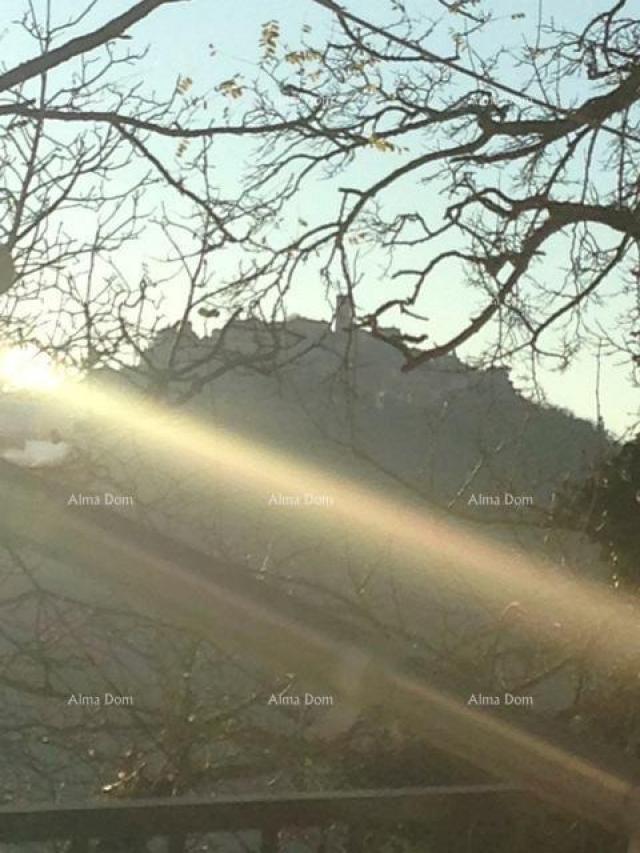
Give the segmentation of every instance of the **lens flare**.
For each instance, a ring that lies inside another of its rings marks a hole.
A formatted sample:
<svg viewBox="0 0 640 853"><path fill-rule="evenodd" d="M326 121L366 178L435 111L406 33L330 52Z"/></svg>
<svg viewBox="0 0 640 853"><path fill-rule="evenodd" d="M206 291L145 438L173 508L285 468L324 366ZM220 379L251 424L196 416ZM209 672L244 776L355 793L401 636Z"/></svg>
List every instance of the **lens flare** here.
<svg viewBox="0 0 640 853"><path fill-rule="evenodd" d="M301 484L334 496L334 511L317 516L327 528L357 534L364 550L394 538L404 558L404 570L435 585L446 585L452 569L464 576L470 598L489 604L503 598L505 589L526 603L533 617L519 624L525 634L548 637L550 624L560 624L564 651L571 646L603 672L631 648L640 648L640 622L632 601L581 580L572 579L530 554L515 555L515 551L454 523L424 507L419 510L389 496L218 427L165 408L137 394L64 382L52 400L103 427L117 427L152 449L158 466L180 462L187 482L192 473L204 473L211 482L242 482L247 491L263 495L274 490L298 490ZM81 514L68 509L60 498L48 503L41 484L20 478L13 489L14 497L0 520L7 532L23 531L47 550L57 545L56 557L75 559L105 576L122 581L133 597L168 608L174 618L199 632L217 636L225 648L249 648L261 661L307 673L341 691L348 642L258 594L253 580L216 575L210 557L158 534L156 538L117 514ZM531 792L608 826L631 828L637 794L626 771L611 770L509 722L473 708L405 672L402 665L371 639L366 651L353 648L363 659L362 671L344 697L359 708L380 707L393 719L403 715L427 741L496 775L525 785ZM30 521L34 512L47 523L35 528Z"/></svg>

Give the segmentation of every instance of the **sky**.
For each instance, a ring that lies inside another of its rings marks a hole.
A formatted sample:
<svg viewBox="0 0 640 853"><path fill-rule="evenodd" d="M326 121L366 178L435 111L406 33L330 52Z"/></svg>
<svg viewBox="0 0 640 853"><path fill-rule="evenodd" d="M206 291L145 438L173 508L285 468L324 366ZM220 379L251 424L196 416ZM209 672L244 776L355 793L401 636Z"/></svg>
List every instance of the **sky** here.
<svg viewBox="0 0 640 853"><path fill-rule="evenodd" d="M310 26L318 37L331 31L330 15L307 0L192 0L163 7L133 29L133 46L149 45L149 51L143 65L145 86L164 94L173 91L178 75L194 79L194 92L213 90L218 83L237 72L251 79L257 72L261 24L273 19L281 22L283 42L297 48L303 25ZM602 360L599 370L594 354L579 356L570 368L561 373L544 370L539 377L550 403L569 409L582 418L596 419L596 381L599 375L599 406L606 427L619 435L637 421L638 393L631 385L627 366L620 366L616 357ZM532 42L538 16L547 21L553 15L558 24L564 20L575 28L576 3L557 4L546 0L494 0L488 4L498 17L487 38L494 42ZM457 307L470 296L460 281L444 277L430 290L429 315L435 332L441 336L458 327ZM25 58L30 48L16 37L11 23L25 11L25 0L3 0L0 12L0 47L5 66ZM331 311L321 288L305 286L295 289L289 311L311 317L327 317ZM85 30L131 7L132 0L100 0L82 25ZM307 215L304 205L335 206L336 195L329 186L318 185L301 203L300 212ZM51 0L54 19L62 20L77 12L80 0ZM611 5L600 0L580 0L579 16L585 19ZM390 204L414 195L418 206L420 187L402 186L396 198L387 198ZM218 167L221 173L236 173L238 165L227 150ZM382 285L380 265L374 262L366 269L376 290ZM409 5L441 13L437 0L409 0ZM605 325L615 323L617 306L604 305L601 316ZM446 34L435 38L432 49L446 53L450 49ZM370 8L371 0L349 0L348 7L355 12ZM524 381L516 371L512 376L515 386ZM361 178L371 180L369 169ZM44 0L33 0L42 7ZM212 57L210 44L216 46Z"/></svg>

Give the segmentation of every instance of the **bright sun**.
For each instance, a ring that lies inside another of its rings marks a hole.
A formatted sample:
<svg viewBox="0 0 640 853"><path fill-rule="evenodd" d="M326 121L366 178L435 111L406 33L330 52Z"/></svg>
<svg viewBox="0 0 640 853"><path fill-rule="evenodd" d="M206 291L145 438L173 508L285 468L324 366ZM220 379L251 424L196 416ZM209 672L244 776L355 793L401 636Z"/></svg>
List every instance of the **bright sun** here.
<svg viewBox="0 0 640 853"><path fill-rule="evenodd" d="M43 392L55 390L61 383L63 379L62 370L47 355L31 345L27 345L0 350L0 385L6 391L21 390L37 392Z"/></svg>

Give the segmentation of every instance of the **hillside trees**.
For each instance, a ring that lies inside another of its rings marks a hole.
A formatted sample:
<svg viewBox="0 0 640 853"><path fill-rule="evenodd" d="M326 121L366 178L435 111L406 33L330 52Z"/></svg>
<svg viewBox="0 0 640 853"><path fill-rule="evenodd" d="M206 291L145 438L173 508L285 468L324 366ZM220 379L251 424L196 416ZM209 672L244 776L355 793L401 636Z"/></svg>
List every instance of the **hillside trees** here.
<svg viewBox="0 0 640 853"><path fill-rule="evenodd" d="M640 564L640 436L636 436L608 455L598 470L581 481L569 481L558 497L554 515L558 525L571 525L584 531L600 548L603 560L609 571L608 583L631 607L639 592ZM639 697L637 672L638 664L638 648L632 644L612 665L603 679L585 667L571 712L574 724L584 734L617 746L628 754L638 757L640 745L640 719L637 712Z"/></svg>
<svg viewBox="0 0 640 853"><path fill-rule="evenodd" d="M610 569L612 585L625 591L637 592L640 581L640 526L638 522L640 511L640 435L625 443L602 464L599 470L580 484L574 484L566 489L557 512L558 519L565 523L573 518L575 522L581 523L590 537L599 544Z"/></svg>

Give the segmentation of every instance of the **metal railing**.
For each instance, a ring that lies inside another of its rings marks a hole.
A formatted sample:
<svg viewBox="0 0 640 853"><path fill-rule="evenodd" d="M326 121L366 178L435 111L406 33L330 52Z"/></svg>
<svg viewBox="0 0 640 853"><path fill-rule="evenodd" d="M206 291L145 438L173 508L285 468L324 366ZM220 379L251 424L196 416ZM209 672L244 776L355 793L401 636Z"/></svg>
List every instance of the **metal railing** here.
<svg viewBox="0 0 640 853"><path fill-rule="evenodd" d="M409 825L446 831L446 852L474 849L467 846L465 829L489 814L504 821L505 813L518 814L523 822L545 809L522 790L506 785L474 785L470 786L442 786L389 790L375 790L202 798L171 798L75 805L11 807L0 808L0 842L17 844L29 842L68 841L71 853L89 853L93 840L124 841L126 851L141 850L144 842L152 838L164 837L168 853L182 853L189 837L215 833L255 832L258 840L252 849L267 853L279 853L285 849L281 834L294 828L323 828L340 826L346 828L346 849L351 853L361 853L372 848L366 837L374 830L381 831Z"/></svg>
<svg viewBox="0 0 640 853"><path fill-rule="evenodd" d="M284 829L342 824L350 828L350 849L355 852L363 849L362 831L373 826L380 828L406 823L426 824L465 815L467 820L490 807L499 809L508 801L525 800L525 793L507 785L416 788L391 790L302 793L277 796L231 796L211 798L174 798L62 806L36 806L0 809L0 841L12 843L59 840L69 840L73 853L87 853L92 839L126 839L134 850L136 842L159 836L166 838L169 853L183 851L188 836L214 833L252 831L260 833L262 853L277 853L280 847L279 834Z"/></svg>

